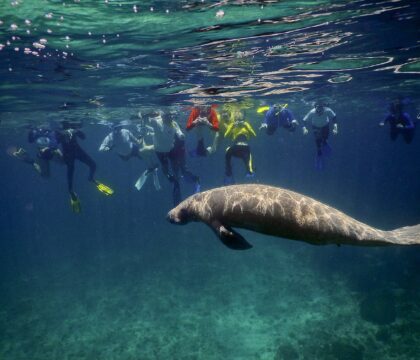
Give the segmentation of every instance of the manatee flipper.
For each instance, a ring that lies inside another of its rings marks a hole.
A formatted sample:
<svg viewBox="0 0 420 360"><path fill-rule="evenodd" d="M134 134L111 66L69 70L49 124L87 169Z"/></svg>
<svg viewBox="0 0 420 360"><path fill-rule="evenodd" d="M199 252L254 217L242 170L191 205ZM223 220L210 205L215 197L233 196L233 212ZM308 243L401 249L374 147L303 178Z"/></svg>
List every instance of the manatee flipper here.
<svg viewBox="0 0 420 360"><path fill-rule="evenodd" d="M225 226L218 220L213 220L210 225L210 226L225 246L229 247L230 249L237 250L246 250L252 248L252 245L245 240L246 239L234 230L230 228Z"/></svg>

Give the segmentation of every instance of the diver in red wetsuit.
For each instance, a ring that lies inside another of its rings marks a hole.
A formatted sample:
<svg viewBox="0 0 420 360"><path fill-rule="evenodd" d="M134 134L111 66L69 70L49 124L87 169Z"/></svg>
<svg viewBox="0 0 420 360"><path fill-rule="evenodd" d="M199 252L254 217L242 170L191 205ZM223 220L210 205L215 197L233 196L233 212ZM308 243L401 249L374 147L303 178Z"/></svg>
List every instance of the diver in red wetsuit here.
<svg viewBox="0 0 420 360"><path fill-rule="evenodd" d="M209 128L212 130L217 132L219 129L219 122L217 113L215 109L218 105L206 105L204 106L199 106L192 108L191 112L187 121L186 130L189 131L194 128L196 129L198 140L196 149L190 154L194 156L200 156L205 157L209 153L204 145L204 136L203 131L205 128Z"/></svg>

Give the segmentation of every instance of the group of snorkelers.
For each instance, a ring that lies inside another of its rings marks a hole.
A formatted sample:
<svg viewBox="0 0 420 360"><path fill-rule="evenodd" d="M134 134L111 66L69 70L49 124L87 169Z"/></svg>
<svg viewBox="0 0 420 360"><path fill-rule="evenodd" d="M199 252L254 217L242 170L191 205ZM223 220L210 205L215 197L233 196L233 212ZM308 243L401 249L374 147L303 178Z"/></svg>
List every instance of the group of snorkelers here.
<svg viewBox="0 0 420 360"><path fill-rule="evenodd" d="M152 111L146 118L139 112L136 118L135 128L133 122L123 121L117 124L108 124L111 130L99 146L99 151L104 152L115 150L122 160L127 161L132 158L139 158L145 161L146 168L134 185L140 191L149 177L153 177L153 184L156 190L161 190L158 174L159 167L163 174L172 185L173 204L177 205L182 199L181 192L181 179L193 184L194 192L201 192L200 178L187 168L187 157L208 157L216 152L224 138L228 143L225 149L225 162L224 185L235 184L231 159L236 158L243 161L248 179L254 177L252 153L249 143L257 134L250 122L244 118L243 107L233 104L224 105L199 105L191 107L185 128L185 132L195 132L198 141L192 150L186 151L185 134L176 120L177 112ZM76 159L89 167L88 180L102 193L107 196L113 195L114 191L108 186L95 179L96 163L79 144L78 140L86 139L82 129L82 122L62 121L59 127L43 126L30 128L27 142L36 144L38 150L35 158L31 157L23 148L15 148L10 154L26 163L31 164L42 177L49 177L51 160L55 160L67 166L67 182L72 210L77 213L81 211L80 201L72 186ZM314 138L316 153L316 169L321 170L324 166L324 159L331 154L331 148L328 142L330 131L336 136L338 132L337 114L324 102L318 101L302 120L302 133L306 136L311 128ZM256 111L265 117L258 129L271 137L279 127L293 133L300 125L287 104L276 104L269 106L261 106ZM395 140L401 134L406 143L411 143L414 137L415 123L404 109L402 101L398 99L390 104L388 117L379 125L389 123L391 140ZM212 143L206 147L205 142L206 131L214 134Z"/></svg>

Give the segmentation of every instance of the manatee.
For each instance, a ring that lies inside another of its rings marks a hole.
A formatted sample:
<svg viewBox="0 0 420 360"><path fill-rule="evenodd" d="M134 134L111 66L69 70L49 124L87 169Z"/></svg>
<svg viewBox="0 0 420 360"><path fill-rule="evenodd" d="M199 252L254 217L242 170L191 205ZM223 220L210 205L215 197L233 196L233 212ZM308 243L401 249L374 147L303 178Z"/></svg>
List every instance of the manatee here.
<svg viewBox="0 0 420 360"><path fill-rule="evenodd" d="M304 241L315 245L340 244L366 246L405 245L420 245L420 225L399 228L391 231L380 230L358 221L334 208L302 194L281 188L257 184L244 184L227 186L213 189L191 196L182 202L168 213L167 218L171 223L182 225L194 221L200 221L208 225L225 245L232 249L240 250L252 248L251 244L233 228L242 228L268 235L295 240Z"/></svg>

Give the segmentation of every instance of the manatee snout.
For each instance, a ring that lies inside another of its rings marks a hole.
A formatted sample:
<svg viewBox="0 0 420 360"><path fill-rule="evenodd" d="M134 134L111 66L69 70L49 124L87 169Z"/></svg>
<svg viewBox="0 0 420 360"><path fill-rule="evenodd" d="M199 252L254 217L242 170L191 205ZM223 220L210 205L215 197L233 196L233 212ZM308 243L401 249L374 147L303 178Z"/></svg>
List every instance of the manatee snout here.
<svg viewBox="0 0 420 360"><path fill-rule="evenodd" d="M188 221L187 211L184 209L178 209L178 207L177 207L168 212L166 219L173 224L182 225L186 224L189 220Z"/></svg>

